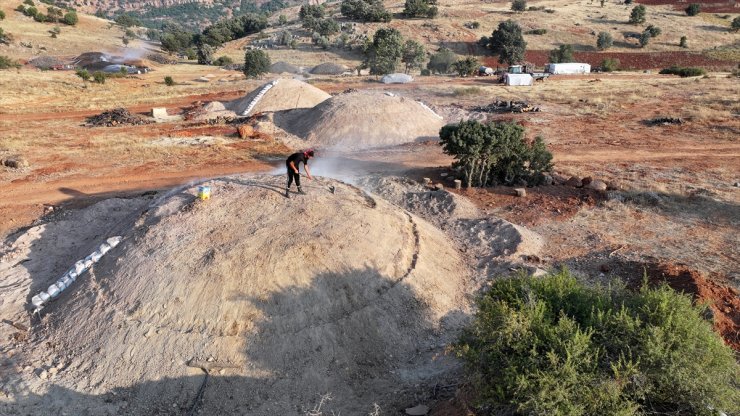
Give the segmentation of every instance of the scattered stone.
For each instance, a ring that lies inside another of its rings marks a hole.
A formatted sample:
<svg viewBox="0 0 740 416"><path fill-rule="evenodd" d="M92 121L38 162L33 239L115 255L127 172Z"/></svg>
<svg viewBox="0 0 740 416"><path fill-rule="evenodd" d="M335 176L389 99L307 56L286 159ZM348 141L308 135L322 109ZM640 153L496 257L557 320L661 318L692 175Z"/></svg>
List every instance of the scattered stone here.
<svg viewBox="0 0 740 416"><path fill-rule="evenodd" d="M441 175L439 176L443 177L447 177L448 175L448 173L444 172L439 174Z"/></svg>
<svg viewBox="0 0 740 416"><path fill-rule="evenodd" d="M48 374L53 377L54 376L58 373L59 370L55 367L53 367L48 370Z"/></svg>
<svg viewBox="0 0 740 416"><path fill-rule="evenodd" d="M606 191L608 187L606 183L600 180L593 180L586 186L590 189L593 189L599 191Z"/></svg>
<svg viewBox="0 0 740 416"><path fill-rule="evenodd" d="M428 186L429 185L431 184L431 179L426 177L422 179L423 184Z"/></svg>
<svg viewBox="0 0 740 416"><path fill-rule="evenodd" d="M28 160L22 157L14 157L3 160L3 163L5 166L10 168L17 169L25 168L29 166L29 164Z"/></svg>
<svg viewBox="0 0 740 416"><path fill-rule="evenodd" d="M582 186L586 186L590 184L593 180L593 178L589 176L582 179L581 184L582 182Z"/></svg>
<svg viewBox="0 0 740 416"><path fill-rule="evenodd" d="M678 124L678 125L683 124L683 120L679 118L667 117L659 117L651 119L650 119L646 121L646 124L653 126L659 125Z"/></svg>
<svg viewBox="0 0 740 416"><path fill-rule="evenodd" d="M621 183L613 181L611 181L607 183L607 190L612 190L619 191L623 190L623 187Z"/></svg>
<svg viewBox="0 0 740 416"><path fill-rule="evenodd" d="M428 406L419 404L421 405L418 405L410 408L406 408L405 411L406 415L415 416L423 416L428 414L430 410Z"/></svg>
<svg viewBox="0 0 740 416"><path fill-rule="evenodd" d="M444 186L443 184L439 183L438 183L434 185L434 189L439 191L443 191L445 187Z"/></svg>
<svg viewBox="0 0 740 416"><path fill-rule="evenodd" d="M515 188L514 190L516 194L517 197L526 197L526 192L525 188Z"/></svg>
<svg viewBox="0 0 740 416"><path fill-rule="evenodd" d="M740 187L740 182L735 182L734 185L736 187Z"/></svg>
<svg viewBox="0 0 740 416"><path fill-rule="evenodd" d="M224 370L223 368L219 370L218 373L221 375L225 374L225 368Z"/></svg>
<svg viewBox="0 0 740 416"><path fill-rule="evenodd" d="M462 186L462 181L458 179L455 179L454 182L454 188L460 190Z"/></svg>
<svg viewBox="0 0 740 416"><path fill-rule="evenodd" d="M573 176L572 175L565 183L566 186L576 187L577 188L581 188L583 185L581 179L577 177Z"/></svg>
<svg viewBox="0 0 740 416"><path fill-rule="evenodd" d="M38 377L42 379L47 379L48 377L48 372L46 370L42 370L38 373Z"/></svg>

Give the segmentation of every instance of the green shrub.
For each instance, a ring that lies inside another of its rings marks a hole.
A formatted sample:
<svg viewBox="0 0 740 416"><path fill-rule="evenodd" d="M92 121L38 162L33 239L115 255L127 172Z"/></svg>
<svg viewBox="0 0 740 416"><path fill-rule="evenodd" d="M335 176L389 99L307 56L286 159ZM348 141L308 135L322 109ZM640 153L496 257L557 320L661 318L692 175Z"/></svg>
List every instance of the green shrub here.
<svg viewBox="0 0 740 416"><path fill-rule="evenodd" d="M740 16L736 16L732 21L731 26L731 31L736 32L740 30Z"/></svg>
<svg viewBox="0 0 740 416"><path fill-rule="evenodd" d="M652 37L650 32L646 30L640 35L639 40L640 47L644 47L648 45L650 40Z"/></svg>
<svg viewBox="0 0 740 416"><path fill-rule="evenodd" d="M527 8L527 5L526 0L513 0L511 3L511 7L510 7L512 11L520 12L524 12Z"/></svg>
<svg viewBox="0 0 740 416"><path fill-rule="evenodd" d="M70 26L74 26L78 23L79 19L76 13L76 12L71 11L67 13L66 13L62 19L62 22Z"/></svg>
<svg viewBox="0 0 740 416"><path fill-rule="evenodd" d="M175 83L174 79L170 76L165 76L164 78L164 82L166 86L174 86L175 84Z"/></svg>
<svg viewBox="0 0 740 416"><path fill-rule="evenodd" d="M4 31L1 27L0 30L0 44L2 44L9 45L13 39L13 36L9 33L4 32Z"/></svg>
<svg viewBox="0 0 740 416"><path fill-rule="evenodd" d="M633 8L630 15L629 22L631 24L641 24L645 22L646 18L646 8L642 5L638 5Z"/></svg>
<svg viewBox="0 0 740 416"><path fill-rule="evenodd" d="M449 73L453 63L457 61L458 57L453 51L447 48L441 48L438 52L431 55L428 63L427 64L427 69L435 73L441 74L445 74Z"/></svg>
<svg viewBox="0 0 740 416"><path fill-rule="evenodd" d="M228 56L222 56L218 58L213 62L213 65L219 66L223 66L232 64L234 63L233 59Z"/></svg>
<svg viewBox="0 0 740 416"><path fill-rule="evenodd" d="M600 32L597 37L597 49L602 50L602 51L610 48L613 44L613 39L611 35L607 32Z"/></svg>
<svg viewBox="0 0 740 416"><path fill-rule="evenodd" d="M36 4L32 1L34 0L24 0L23 3L24 4L32 6L33 6Z"/></svg>
<svg viewBox="0 0 740 416"><path fill-rule="evenodd" d="M701 10L701 6L700 4L692 3L685 9L686 14L689 16L695 16L699 14Z"/></svg>
<svg viewBox="0 0 740 416"><path fill-rule="evenodd" d="M15 10L24 14L24 15L26 14L25 10L25 6L22 4L20 5L18 5Z"/></svg>
<svg viewBox="0 0 740 416"><path fill-rule="evenodd" d="M283 14L280 14L278 18L278 24L279 26L283 26L287 24L288 22L287 16Z"/></svg>
<svg viewBox="0 0 740 416"><path fill-rule="evenodd" d="M662 30L658 27L651 24L646 27L645 31L649 33L652 38L659 36L662 32Z"/></svg>
<svg viewBox="0 0 740 416"><path fill-rule="evenodd" d="M458 97L478 95L482 94L484 91L479 87L461 87L463 88L458 88L454 89L453 94L454 96Z"/></svg>
<svg viewBox="0 0 740 416"><path fill-rule="evenodd" d="M422 76L429 76L431 75L431 71L430 70L425 68L426 69L421 69L420 74Z"/></svg>
<svg viewBox="0 0 740 416"><path fill-rule="evenodd" d="M547 29L541 28L537 28L539 29L528 30L530 31L525 32L525 34L536 35L543 35L547 34Z"/></svg>
<svg viewBox="0 0 740 416"><path fill-rule="evenodd" d="M459 60L452 64L452 68L459 76L464 77L472 75L477 71L480 65L479 61L475 57L470 56Z"/></svg>
<svg viewBox="0 0 740 416"><path fill-rule="evenodd" d="M687 39L687 37L686 36L682 36L680 39L679 44L680 47L684 48L688 48Z"/></svg>
<svg viewBox="0 0 740 416"><path fill-rule="evenodd" d="M549 55L549 63L565 63L574 62L573 49L572 45L567 44L565 45L561 45L556 49L552 50Z"/></svg>
<svg viewBox="0 0 740 416"><path fill-rule="evenodd" d="M601 67L604 72L610 72L615 71L619 69L620 63L619 59L613 58L607 58L602 61Z"/></svg>
<svg viewBox="0 0 740 416"><path fill-rule="evenodd" d="M462 177L467 187L501 184L512 185L524 181L530 184L539 184L543 179L543 173L551 169L552 154L548 151L542 138L538 137L529 145L524 139L524 128L516 123L493 123L484 124L474 120L445 125L440 131L440 143L445 153L456 158L453 167L462 173Z"/></svg>
<svg viewBox="0 0 740 416"><path fill-rule="evenodd" d="M644 288L635 294L616 284L609 286L590 286L580 282L564 269L541 278L523 276L495 281L478 302L478 311L472 324L463 334L455 347L457 353L466 363L477 397L477 406L487 414L555 415L714 415L718 409L733 415L740 411L740 369L731 350L703 317L706 309L692 306L691 298L664 286L654 289Z"/></svg>
<svg viewBox="0 0 740 416"><path fill-rule="evenodd" d="M403 12L403 15L408 18L432 18L436 17L438 13L438 9L436 6L437 0L406 0Z"/></svg>
<svg viewBox="0 0 740 416"><path fill-rule="evenodd" d="M702 68L694 67L680 67L675 65L668 68L662 69L658 74L667 74L678 75L682 77L689 77L705 75L706 71Z"/></svg>
<svg viewBox="0 0 740 416"><path fill-rule="evenodd" d="M92 74L93 80L94 82L100 84L105 84L106 80L107 77L105 73L100 71L96 71Z"/></svg>
<svg viewBox="0 0 740 416"><path fill-rule="evenodd" d="M33 17L36 22L38 22L42 23L47 21L47 17L43 14L39 12L33 15Z"/></svg>
<svg viewBox="0 0 740 416"><path fill-rule="evenodd" d="M76 75L82 79L83 81L87 81L92 77L87 69L80 69L76 71Z"/></svg>
<svg viewBox="0 0 740 416"><path fill-rule="evenodd" d="M624 4L627 5L632 4L633 0L624 0Z"/></svg>
<svg viewBox="0 0 740 416"><path fill-rule="evenodd" d="M248 77L256 78L263 74L268 72L271 64L270 58L266 52L261 50L248 50L245 54L244 74Z"/></svg>
<svg viewBox="0 0 740 416"><path fill-rule="evenodd" d="M12 68L16 68L16 69L21 67L20 63L6 56L0 55L0 70L10 69Z"/></svg>
<svg viewBox="0 0 740 416"><path fill-rule="evenodd" d="M5 12L1 10L0 11L0 20L4 20L6 16Z"/></svg>
<svg viewBox="0 0 740 416"><path fill-rule="evenodd" d="M34 17L39 14L39 12L37 8L33 6L29 7L24 9L24 14L27 16Z"/></svg>
<svg viewBox="0 0 740 416"><path fill-rule="evenodd" d="M305 4L300 7L299 13L299 18L304 21L306 18L311 17L317 19L323 18L325 15L325 9L323 5L317 5Z"/></svg>
<svg viewBox="0 0 740 416"><path fill-rule="evenodd" d="M340 7L340 11L342 15L348 18L364 22L390 22L392 18L391 13L385 9L382 0L343 0Z"/></svg>

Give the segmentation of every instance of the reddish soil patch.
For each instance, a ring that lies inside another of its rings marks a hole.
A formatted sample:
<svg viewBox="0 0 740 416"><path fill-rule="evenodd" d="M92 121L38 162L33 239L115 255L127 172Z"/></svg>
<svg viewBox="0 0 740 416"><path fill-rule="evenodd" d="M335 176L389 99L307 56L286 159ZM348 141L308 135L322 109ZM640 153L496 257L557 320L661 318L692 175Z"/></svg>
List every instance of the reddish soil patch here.
<svg viewBox="0 0 740 416"><path fill-rule="evenodd" d="M704 12L720 13L718 12L733 13L740 12L740 9L737 1L733 0L720 1L714 0L692 0L691 3L701 4L701 11ZM685 10L688 4L689 3L673 0L637 0L637 3L649 5L673 5L675 10Z"/></svg>
<svg viewBox="0 0 740 416"><path fill-rule="evenodd" d="M592 206L606 199L605 195L597 191L589 189L582 189L565 186L545 186L530 188L526 188L527 196L523 198L515 195L512 187L499 186L491 188L475 188L456 191L472 200L481 209L496 209L496 215L509 221L527 226L533 226L544 222L555 221L562 221L572 217L584 206Z"/></svg>
<svg viewBox="0 0 740 416"><path fill-rule="evenodd" d="M723 337L728 345L736 351L740 351L740 295L735 289L721 285L705 277L697 271L683 265L661 264L647 268L649 280L652 284L658 284L664 282L674 289L691 295L696 302L707 303L713 314L714 327Z"/></svg>
<svg viewBox="0 0 740 416"><path fill-rule="evenodd" d="M590 64L592 68L600 66L604 59L619 59L621 69L629 70L660 69L674 65L685 66L695 66L712 69L731 69L736 66L736 62L715 59L699 54L682 51L675 51L671 52L575 52L574 57L576 61ZM541 50L526 51L525 60L540 67L549 62L549 51ZM496 57L489 57L482 59L485 65L493 67L502 66L498 62Z"/></svg>

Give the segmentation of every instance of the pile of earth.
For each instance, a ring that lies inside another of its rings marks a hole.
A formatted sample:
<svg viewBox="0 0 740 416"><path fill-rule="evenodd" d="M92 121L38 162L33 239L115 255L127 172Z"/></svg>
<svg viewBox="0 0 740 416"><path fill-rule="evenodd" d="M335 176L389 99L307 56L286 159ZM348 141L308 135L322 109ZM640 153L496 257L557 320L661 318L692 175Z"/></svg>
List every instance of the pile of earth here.
<svg viewBox="0 0 740 416"><path fill-rule="evenodd" d="M29 60L28 63L33 66L37 68L46 70L51 69L63 67L68 63L56 57L43 55Z"/></svg>
<svg viewBox="0 0 740 416"><path fill-rule="evenodd" d="M278 79L262 85L243 97L229 102L210 102L193 112L191 119L201 120L219 117L231 118L241 116L247 116L263 112L270 112L293 109L311 108L331 97L329 94L311 85L301 81L292 79Z"/></svg>
<svg viewBox="0 0 740 416"><path fill-rule="evenodd" d="M323 63L316 66L311 69L310 73L316 75L341 75L350 70L347 66L339 64L333 63Z"/></svg>
<svg viewBox="0 0 740 416"><path fill-rule="evenodd" d="M154 121L136 114L132 114L124 108L116 108L114 109L105 111L100 114L88 117L86 121L85 125L91 127L111 127L127 125L144 125L153 123Z"/></svg>
<svg viewBox="0 0 740 416"><path fill-rule="evenodd" d="M43 329L32 343L46 346L15 353L18 362L43 368L45 382L31 372L27 379L36 381L11 394L12 400L0 403L0 413L86 414L93 408L104 414L185 414L200 411L209 414L303 414L317 405L321 395L331 394L334 399L321 409L344 414L368 414L376 403L388 411L416 404L417 393L448 382L459 369L457 361L444 355L445 346L454 340L469 316L469 268L449 237L431 224L391 204L344 183L318 178L306 186L307 194L285 199L283 176L229 177L210 181L212 196L210 200L196 200L194 186L170 193L152 204L135 200L123 205L141 208L119 222L88 231L105 239L111 231L123 237L123 241L44 311ZM31 251L15 259L13 268L35 270L40 263L50 264L54 246L69 247L65 231L86 229L80 224L63 228L58 236L48 227L43 239L22 249ZM53 281L64 268L33 277Z"/></svg>
<svg viewBox="0 0 740 416"><path fill-rule="evenodd" d="M289 73L290 74L299 74L303 72L302 68L296 66L286 62L281 61L275 63L270 66L269 72L275 74Z"/></svg>
<svg viewBox="0 0 740 416"><path fill-rule="evenodd" d="M440 128L444 125L443 120L431 110L412 99L387 93L363 91L337 95L328 99L311 109L284 112L275 114L275 123L284 130L306 141L308 145L323 148L332 148L337 150L381 147L437 139Z"/></svg>

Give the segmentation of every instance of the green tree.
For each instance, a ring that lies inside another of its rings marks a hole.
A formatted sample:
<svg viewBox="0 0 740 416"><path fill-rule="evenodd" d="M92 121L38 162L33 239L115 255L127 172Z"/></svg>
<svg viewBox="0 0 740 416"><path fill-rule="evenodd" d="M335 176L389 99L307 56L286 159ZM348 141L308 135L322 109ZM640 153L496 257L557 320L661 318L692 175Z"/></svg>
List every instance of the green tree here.
<svg viewBox="0 0 740 416"><path fill-rule="evenodd" d="M315 5L305 4L301 6L299 13L299 18L304 21L307 17L311 17L317 19L322 19L325 15L325 9L323 5Z"/></svg>
<svg viewBox="0 0 740 416"><path fill-rule="evenodd" d="M689 16L695 16L699 14L701 10L701 6L700 4L692 3L685 9L686 14Z"/></svg>
<svg viewBox="0 0 740 416"><path fill-rule="evenodd" d="M124 36L122 38L122 42L124 46L128 46L130 42L130 39L128 37Z"/></svg>
<svg viewBox="0 0 740 416"><path fill-rule="evenodd" d="M740 16L738 16L734 18L731 24L731 29L729 30L736 32L739 30L740 30Z"/></svg>
<svg viewBox="0 0 740 416"><path fill-rule="evenodd" d="M24 9L24 14L31 17L36 18L36 17L39 13L38 9L36 7L32 6Z"/></svg>
<svg viewBox="0 0 740 416"><path fill-rule="evenodd" d="M214 47L208 44L200 44L197 49L197 56L198 64L205 65L211 65L213 62L213 54L215 51Z"/></svg>
<svg viewBox="0 0 740 416"><path fill-rule="evenodd" d="M436 17L438 13L438 9L436 6L437 0L406 0L403 15L408 18L432 18Z"/></svg>
<svg viewBox="0 0 740 416"><path fill-rule="evenodd" d="M5 12L2 10L0 10L0 20L4 20L6 16Z"/></svg>
<svg viewBox="0 0 740 416"><path fill-rule="evenodd" d="M423 62L426 56L423 45L416 41L412 40L407 40L404 44L401 62L405 64L405 72L409 73L411 69L421 68Z"/></svg>
<svg viewBox="0 0 740 416"><path fill-rule="evenodd" d="M248 50L245 54L244 74L249 78L256 78L269 71L271 61L267 53L261 50Z"/></svg>
<svg viewBox="0 0 740 416"><path fill-rule="evenodd" d="M484 124L474 120L445 125L440 131L440 143L444 152L456 158L453 167L461 172L467 187L476 186L485 186L493 184L512 184L526 181L533 184L542 180L542 173L551 169L552 156L547 150L543 140L539 137L530 145L524 139L524 128L516 123L492 123Z"/></svg>
<svg viewBox="0 0 740 416"><path fill-rule="evenodd" d="M687 39L687 37L685 36L681 36L679 44L680 47L684 48L688 48Z"/></svg>
<svg viewBox="0 0 740 416"><path fill-rule="evenodd" d="M35 4L32 0L24 0L23 3L24 4L32 6L36 5Z"/></svg>
<svg viewBox="0 0 740 416"><path fill-rule="evenodd" d="M527 7L527 3L526 0L513 0L511 3L511 10L517 12L522 12L526 11Z"/></svg>
<svg viewBox="0 0 740 416"><path fill-rule="evenodd" d="M280 14L278 18L278 24L281 26L283 26L287 24L288 22L287 16L283 14Z"/></svg>
<svg viewBox="0 0 740 416"><path fill-rule="evenodd" d="M77 15L75 11L70 11L65 14L62 20L62 22L70 26L75 26L78 22L79 20Z"/></svg>
<svg viewBox="0 0 740 416"><path fill-rule="evenodd" d="M649 32L651 37L654 37L652 38L659 36L662 32L660 28L651 24L646 27L645 31Z"/></svg>
<svg viewBox="0 0 740 416"><path fill-rule="evenodd" d="M498 24L498 29L494 30L491 37L487 38L488 42L488 46L493 53L499 56L499 62L511 65L516 64L523 61L527 45L523 38L520 26L515 22L511 20L507 20Z"/></svg>
<svg viewBox="0 0 740 416"><path fill-rule="evenodd" d="M650 40L652 36L650 32L646 30L640 35L639 40L640 47L642 48L648 45Z"/></svg>
<svg viewBox="0 0 740 416"><path fill-rule="evenodd" d="M458 59L457 55L451 50L447 48L442 48L436 53L431 56L429 61L427 64L427 69L434 73L443 74L449 73L453 65Z"/></svg>
<svg viewBox="0 0 740 416"><path fill-rule="evenodd" d="M565 63L574 62L573 49L572 45L567 44L565 45L561 45L556 49L552 50L549 55L549 59L551 63Z"/></svg>
<svg viewBox="0 0 740 416"><path fill-rule="evenodd" d="M602 51L610 48L613 44L613 40L611 35L607 32L600 32L597 37L597 49Z"/></svg>
<svg viewBox="0 0 740 416"><path fill-rule="evenodd" d="M340 11L342 15L350 19L366 22L390 22L392 17L391 13L386 10L382 1L383 0L342 0Z"/></svg>
<svg viewBox="0 0 740 416"><path fill-rule="evenodd" d="M646 20L646 8L642 5L638 5L633 8L630 15L629 22L631 24L643 24Z"/></svg>
<svg viewBox="0 0 740 416"><path fill-rule="evenodd" d="M399 31L391 28L381 28L375 32L372 42L366 51L366 66L370 69L370 73L374 75L382 75L394 72L399 64L403 55L403 48L404 46L402 37Z"/></svg>
<svg viewBox="0 0 740 416"><path fill-rule="evenodd" d="M115 23L123 27L142 26L141 22L135 17L127 13L123 13L114 19Z"/></svg>
<svg viewBox="0 0 740 416"><path fill-rule="evenodd" d="M175 83L174 79L170 76L165 76L164 78L164 82L166 86L174 86L175 84Z"/></svg>
<svg viewBox="0 0 740 416"><path fill-rule="evenodd" d="M469 56L453 63L452 68L459 76L464 77L472 75L476 72L480 65L479 61L475 57Z"/></svg>

